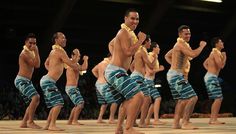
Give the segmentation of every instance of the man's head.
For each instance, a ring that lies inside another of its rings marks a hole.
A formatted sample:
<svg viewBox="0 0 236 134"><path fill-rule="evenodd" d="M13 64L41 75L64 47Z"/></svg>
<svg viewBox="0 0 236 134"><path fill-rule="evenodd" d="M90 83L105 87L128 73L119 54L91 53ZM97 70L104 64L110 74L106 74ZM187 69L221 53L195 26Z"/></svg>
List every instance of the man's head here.
<svg viewBox="0 0 236 134"><path fill-rule="evenodd" d="M186 41L187 42L191 41L190 40L191 35L190 28L189 26L185 25L181 25L178 29L178 33L179 37Z"/></svg>
<svg viewBox="0 0 236 134"><path fill-rule="evenodd" d="M159 54L160 50L159 46L156 42L152 42L150 47L150 51L156 54Z"/></svg>
<svg viewBox="0 0 236 134"><path fill-rule="evenodd" d="M30 33L26 36L25 40L25 44L29 50L33 50L31 49L36 45L37 41L36 43L36 37L34 33Z"/></svg>
<svg viewBox="0 0 236 134"><path fill-rule="evenodd" d="M65 35L61 32L56 32L53 36L52 40L53 44L57 44L61 46L61 47L65 47L66 45L66 40L67 42Z"/></svg>
<svg viewBox="0 0 236 134"><path fill-rule="evenodd" d="M131 30L135 30L139 22L139 16L138 12L134 9L128 9L125 13L124 19L125 23Z"/></svg>
<svg viewBox="0 0 236 134"><path fill-rule="evenodd" d="M79 61L81 57L80 52L78 49L74 49L71 54L71 58L76 60L78 62ZM76 56L78 57L75 57Z"/></svg>
<svg viewBox="0 0 236 134"><path fill-rule="evenodd" d="M213 39L212 37L211 44L213 48L217 48L221 50L222 49L224 48L224 43L221 39L220 37L214 37Z"/></svg>
<svg viewBox="0 0 236 134"><path fill-rule="evenodd" d="M146 35L146 38L143 43L146 48L149 49L151 45L151 40L150 35Z"/></svg>

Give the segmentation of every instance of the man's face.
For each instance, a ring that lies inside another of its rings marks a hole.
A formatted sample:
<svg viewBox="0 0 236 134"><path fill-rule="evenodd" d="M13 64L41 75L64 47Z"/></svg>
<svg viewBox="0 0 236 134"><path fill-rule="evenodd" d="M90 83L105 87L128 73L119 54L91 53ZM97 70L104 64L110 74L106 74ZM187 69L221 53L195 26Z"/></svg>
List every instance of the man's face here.
<svg viewBox="0 0 236 134"><path fill-rule="evenodd" d="M56 43L60 45L61 47L65 47L66 45L66 40L67 42L65 35L62 33L58 33L58 37L56 39Z"/></svg>
<svg viewBox="0 0 236 134"><path fill-rule="evenodd" d="M27 47L28 47L29 51L30 50L34 49L32 48L35 47L36 43L36 38L30 38L25 42Z"/></svg>
<svg viewBox="0 0 236 134"><path fill-rule="evenodd" d="M149 39L149 40L145 42L145 45L147 49L149 49L151 45L151 39Z"/></svg>
<svg viewBox="0 0 236 134"><path fill-rule="evenodd" d="M79 50L73 50L72 58L75 58L77 62L79 61L81 57L80 52ZM77 57L74 56L77 55Z"/></svg>
<svg viewBox="0 0 236 134"><path fill-rule="evenodd" d="M191 34L190 29L184 29L179 33L179 37L186 41L187 42L191 41L190 40Z"/></svg>
<svg viewBox="0 0 236 134"><path fill-rule="evenodd" d="M218 47L222 49L224 48L224 43L220 38L217 44L217 48Z"/></svg>
<svg viewBox="0 0 236 134"><path fill-rule="evenodd" d="M155 48L152 49L154 50L156 54L159 54L160 52L159 44L158 46L157 44Z"/></svg>
<svg viewBox="0 0 236 134"><path fill-rule="evenodd" d="M128 16L125 17L125 23L131 30L135 30L139 22L139 16L138 12L130 12Z"/></svg>

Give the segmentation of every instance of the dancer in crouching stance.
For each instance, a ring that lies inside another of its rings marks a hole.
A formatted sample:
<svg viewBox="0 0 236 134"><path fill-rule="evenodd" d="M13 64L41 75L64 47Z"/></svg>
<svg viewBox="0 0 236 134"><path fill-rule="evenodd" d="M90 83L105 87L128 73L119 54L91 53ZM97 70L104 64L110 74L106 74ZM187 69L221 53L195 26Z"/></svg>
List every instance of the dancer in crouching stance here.
<svg viewBox="0 0 236 134"><path fill-rule="evenodd" d="M211 114L209 124L217 125L221 124L225 124L225 122L222 122L217 119L218 118L218 114L220 109L223 98L222 91L218 77L221 69L223 69L226 63L226 58L227 60L226 54L225 52L221 52L224 47L224 43L222 41L219 37L216 37L212 39L212 47L213 47L212 51L209 56L205 61L203 65L207 71L206 76L205 74L204 80L209 98L214 100L211 107Z"/></svg>
<svg viewBox="0 0 236 134"><path fill-rule="evenodd" d="M67 94L71 100L74 104L75 105L71 111L67 125L83 125L78 122L78 118L84 106L84 101L82 96L81 95L79 88L77 87L79 78L79 73L83 71L86 71L88 66L88 56L83 56L83 64L78 66L78 68L74 69L68 66L66 68L66 79L67 77L66 87L65 89ZM74 49L71 55L71 59L77 63L80 59L80 53L78 49Z"/></svg>
<svg viewBox="0 0 236 134"><path fill-rule="evenodd" d="M198 128L194 126L190 123L189 124L189 119L192 113L192 110L196 103L198 98L195 92L192 87L189 83L184 77L183 73L183 69L186 65L189 58L189 57L193 58L198 56L206 45L206 42L202 41L201 40L200 45L197 49L193 50L190 48L187 42L189 42L191 35L190 29L187 25L183 25L178 28L178 30L179 38L178 38L176 43L172 49L172 53L171 66L168 72L167 73L167 77L168 83L170 87L172 95L175 100L178 100L175 109L174 121L173 126L174 129L182 128L183 129L194 129ZM182 125L180 125L180 120L182 113L183 111L183 118Z"/></svg>
<svg viewBox="0 0 236 134"><path fill-rule="evenodd" d="M54 131L60 131L65 130L56 126L56 120L60 112L60 111L64 104L64 101L60 92L56 85L56 81L60 78L64 70L65 65L66 65L76 70L79 66L76 61L69 59L69 58L66 52L66 51L62 48L66 46L66 38L64 34L60 32L58 32L53 35L53 44L52 49L48 57L45 62L45 67L48 71L48 73L42 77L40 81L40 85L43 91L45 102L48 108L51 108L47 119L47 123L45 128L43 129ZM74 57L78 57L78 53L76 53Z"/></svg>
<svg viewBox="0 0 236 134"><path fill-rule="evenodd" d="M105 112L108 105L109 104L111 104L110 109L110 114L108 123L111 124L115 124L116 122L114 118L116 110L118 105L115 101L110 91L109 91L111 87L106 81L104 76L104 72L107 66L110 62L111 58L111 56L109 53L108 57L104 58L104 60L97 64L92 70L92 72L97 79L95 86L96 86L96 92L98 100L98 103L101 105L99 114L98 118L97 123L105 123L103 120L103 116Z"/></svg>
<svg viewBox="0 0 236 134"><path fill-rule="evenodd" d="M130 9L126 11L124 18L125 22L121 26L121 28L116 35L114 39L114 43L111 62L110 62L105 71L105 77L107 81L110 85L114 87L114 92L117 92L117 94L112 93L115 97L117 103L122 99L122 103L119 109L118 121L117 126L116 133L119 134L123 133L123 122L127 114L126 126L125 126L124 133L131 134L137 134L141 133L137 131L133 128L134 121L139 109L138 109L142 102L143 94L136 83L130 77L127 73L127 71L130 67L132 57L144 41L146 37L145 33L139 32L138 39L133 31L136 29L139 22L139 15L137 11L133 9Z"/></svg>
<svg viewBox="0 0 236 134"><path fill-rule="evenodd" d="M19 57L19 71L16 78L14 82L16 87L20 92L24 100L28 105L29 102L29 105L26 110L22 122L20 126L22 128L27 128L27 127L36 129L40 129L41 127L36 124L33 120L36 109L39 104L40 100L40 97L38 93L34 87L31 80L33 74L34 68L39 68L40 66L40 59L38 49L36 43L37 43L36 38L36 37L33 33L29 33L31 34L28 34L25 40L25 44L21 53Z"/></svg>

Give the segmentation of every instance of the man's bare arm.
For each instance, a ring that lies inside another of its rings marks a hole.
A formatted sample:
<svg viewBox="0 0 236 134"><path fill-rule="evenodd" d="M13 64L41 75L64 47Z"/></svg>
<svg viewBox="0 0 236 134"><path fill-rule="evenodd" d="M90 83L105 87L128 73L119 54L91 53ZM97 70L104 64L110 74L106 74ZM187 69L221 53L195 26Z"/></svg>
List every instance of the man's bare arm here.
<svg viewBox="0 0 236 134"><path fill-rule="evenodd" d="M97 78L98 78L98 65L96 65L92 70L93 75Z"/></svg>
<svg viewBox="0 0 236 134"><path fill-rule="evenodd" d="M125 55L130 56L134 55L137 50L141 45L145 39L146 37L146 35L145 34L141 32L142 33L139 33L140 38L139 39L135 44L132 44L132 43L129 38L130 35L129 34L126 30L122 29L121 29L117 35L118 38L120 42L121 46L122 49Z"/></svg>
<svg viewBox="0 0 236 134"><path fill-rule="evenodd" d="M205 41L201 41L198 48L197 48L193 50L189 47L184 44L185 45L181 44L178 44L178 47L180 48L180 52L181 50L185 55L190 57L193 58L197 57L201 52L206 45L206 42Z"/></svg>
<svg viewBox="0 0 236 134"><path fill-rule="evenodd" d="M204 68L207 70L208 70L208 59L210 58L207 58L203 63Z"/></svg>
<svg viewBox="0 0 236 134"><path fill-rule="evenodd" d="M171 65L172 59L172 49L168 51L165 55L165 59L167 62L168 63Z"/></svg>
<svg viewBox="0 0 236 134"><path fill-rule="evenodd" d="M83 63L79 68L80 71L84 71L87 70L88 66L88 56L83 56Z"/></svg>

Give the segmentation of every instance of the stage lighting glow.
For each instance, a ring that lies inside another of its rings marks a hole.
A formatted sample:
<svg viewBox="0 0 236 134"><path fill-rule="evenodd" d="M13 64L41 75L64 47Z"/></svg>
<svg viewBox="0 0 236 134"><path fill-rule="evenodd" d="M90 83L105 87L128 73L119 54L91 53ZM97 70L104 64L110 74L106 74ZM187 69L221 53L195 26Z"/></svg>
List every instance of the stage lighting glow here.
<svg viewBox="0 0 236 134"><path fill-rule="evenodd" d="M157 88L161 87L161 84L155 84L156 89Z"/></svg>
<svg viewBox="0 0 236 134"><path fill-rule="evenodd" d="M200 0L202 1L213 2L218 3L222 3L222 0Z"/></svg>

